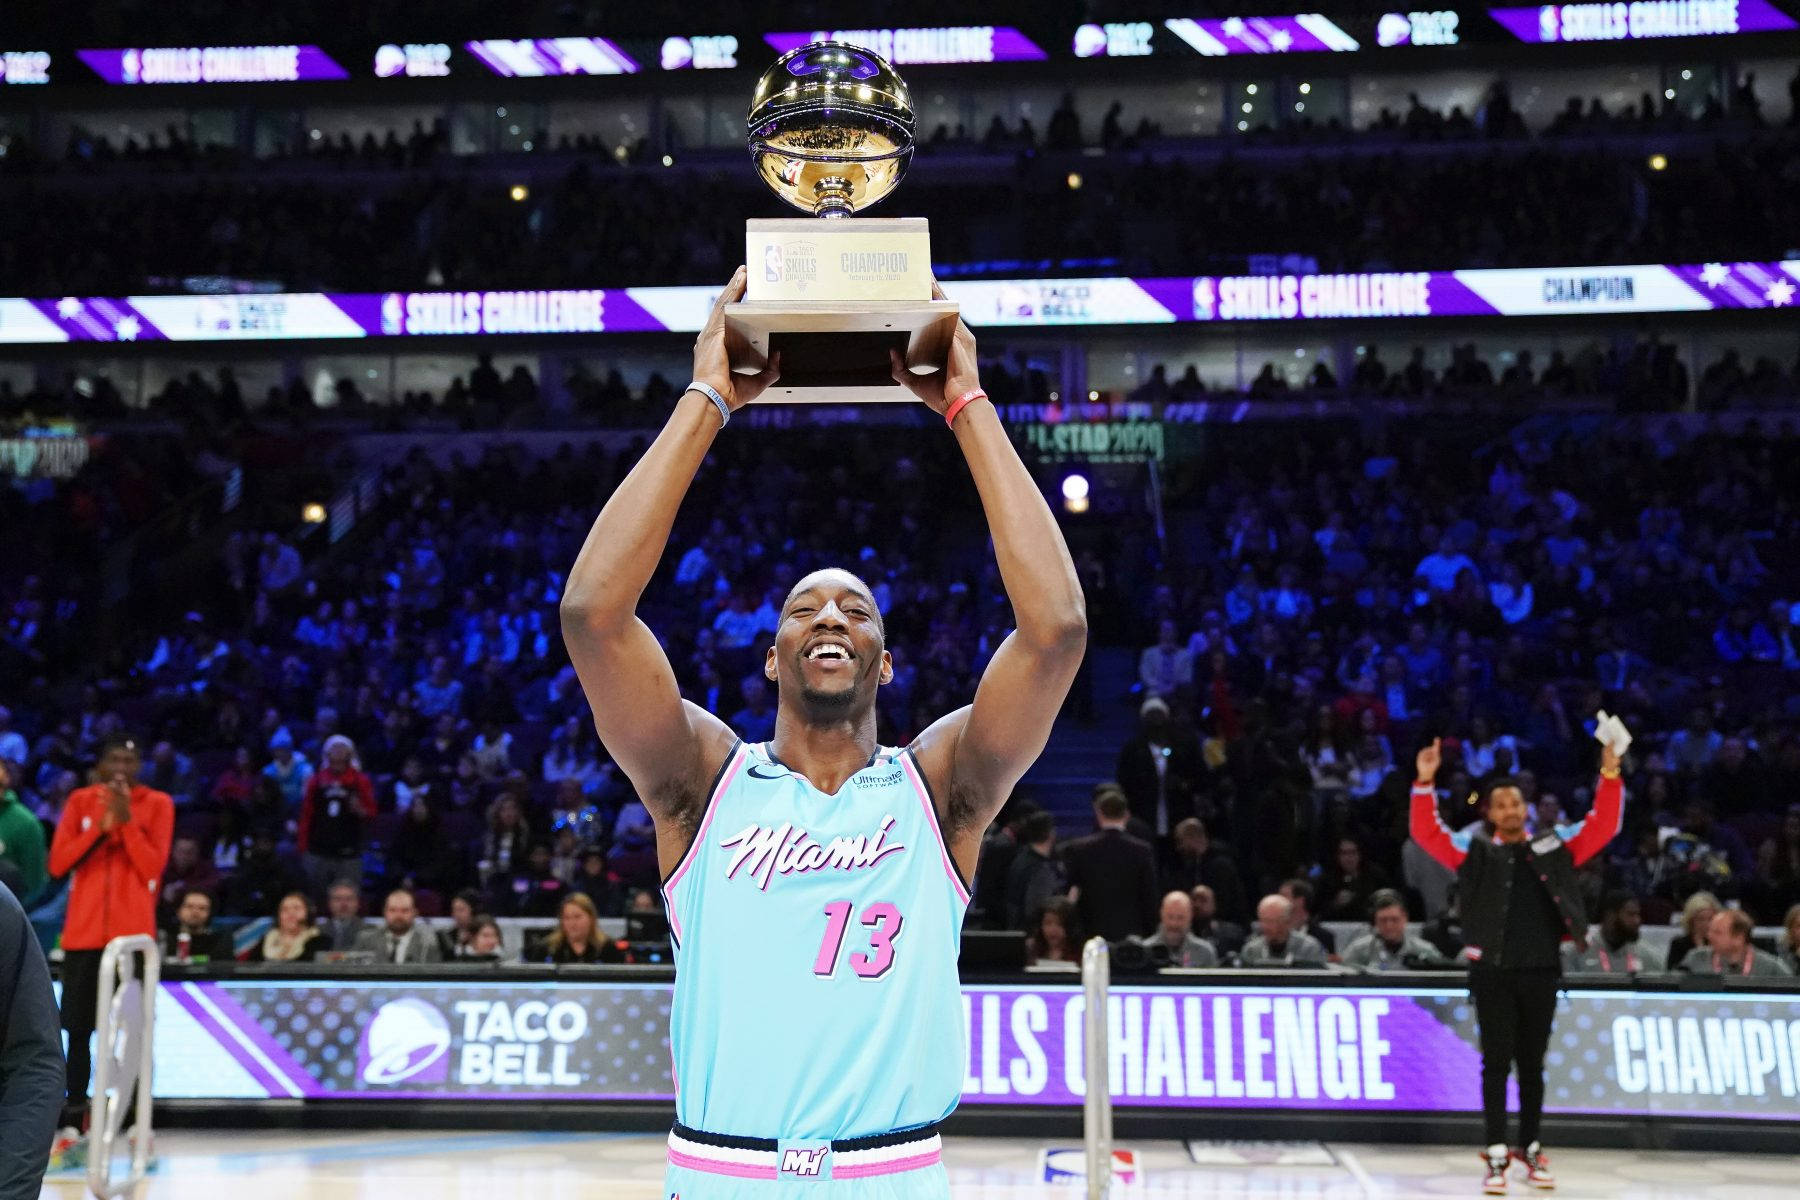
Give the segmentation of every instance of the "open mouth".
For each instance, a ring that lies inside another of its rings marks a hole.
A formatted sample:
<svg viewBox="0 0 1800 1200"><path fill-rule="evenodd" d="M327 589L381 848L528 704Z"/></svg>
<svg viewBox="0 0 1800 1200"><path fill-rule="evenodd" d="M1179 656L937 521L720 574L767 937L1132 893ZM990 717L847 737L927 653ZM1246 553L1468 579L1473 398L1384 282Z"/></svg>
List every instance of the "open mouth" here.
<svg viewBox="0 0 1800 1200"><path fill-rule="evenodd" d="M836 641L825 640L816 643L805 651L803 658L810 662L851 662L856 657L847 644Z"/></svg>

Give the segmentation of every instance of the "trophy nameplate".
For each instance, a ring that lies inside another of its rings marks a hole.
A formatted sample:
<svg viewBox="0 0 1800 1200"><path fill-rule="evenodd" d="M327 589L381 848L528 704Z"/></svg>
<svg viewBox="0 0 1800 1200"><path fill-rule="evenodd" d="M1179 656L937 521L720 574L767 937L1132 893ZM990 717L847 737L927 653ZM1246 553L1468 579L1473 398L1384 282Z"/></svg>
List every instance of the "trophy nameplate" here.
<svg viewBox="0 0 1800 1200"><path fill-rule="evenodd" d="M912 107L905 85L884 61L862 48L827 42L809 45L783 56L760 80L750 113L751 150L760 176L778 196L812 217L749 220L746 227L746 297L725 309L728 348L734 373L756 374L778 353L782 376L763 396L774 401L851 403L914 400L891 376L890 351L898 350L910 371L923 375L942 370L959 315L955 302L933 299L928 224L923 218L864 218L849 215L885 197L902 177L912 152Z"/></svg>

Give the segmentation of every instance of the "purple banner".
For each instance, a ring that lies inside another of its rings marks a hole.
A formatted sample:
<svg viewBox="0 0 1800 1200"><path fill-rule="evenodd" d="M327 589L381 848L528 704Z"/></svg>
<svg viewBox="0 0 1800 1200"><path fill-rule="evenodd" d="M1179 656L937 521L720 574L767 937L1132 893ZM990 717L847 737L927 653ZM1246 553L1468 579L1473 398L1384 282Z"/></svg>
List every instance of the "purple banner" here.
<svg viewBox="0 0 1800 1200"><path fill-rule="evenodd" d="M1209 57L1239 54L1276 54L1294 52L1346 52L1360 49L1358 40L1321 14L1300 14L1295 16L1210 18L1175 18L1163 22L1166 28L1198 53Z"/></svg>
<svg viewBox="0 0 1800 1200"><path fill-rule="evenodd" d="M490 39L467 42L465 48L495 74L510 77L636 74L640 65L615 42L601 37L564 37L543 39Z"/></svg>
<svg viewBox="0 0 1800 1200"><path fill-rule="evenodd" d="M1800 24L1765 0L1639 0L1629 3L1589 3L1489 9L1490 15L1521 41L1532 43L1554 43L1633 40L1656 38L1714 36L1796 29Z"/></svg>
<svg viewBox="0 0 1800 1200"><path fill-rule="evenodd" d="M848 29L764 34L764 42L781 55L814 41L835 40L869 49L895 66L1046 60L1046 52L1017 29L1001 25L895 29Z"/></svg>
<svg viewBox="0 0 1800 1200"><path fill-rule="evenodd" d="M315 45L78 49L77 56L108 84L190 84L283 82L348 79L348 72Z"/></svg>
<svg viewBox="0 0 1800 1200"><path fill-rule="evenodd" d="M665 1103L672 1099L667 1037L672 990L668 983L406 979L264 981L241 977L204 983L167 982L156 1031L155 1085L158 1098L383 1099L618 1099ZM1299 975L1287 986L1242 986L1222 972L1190 987L1116 986L1108 999L1110 1091L1118 1105L1183 1109L1278 1109L1465 1113L1479 1110L1479 1055L1473 1006L1460 979L1424 987L1389 987L1378 975L1336 988ZM1547 1062L1547 1110L1562 1114L1800 1120L1800 993L1606 992L1573 988L1563 995ZM963 1055L962 1103L1072 1107L1085 1096L1084 996L1073 984L1035 983L1015 986L964 986L964 1027L944 1030L945 1052Z"/></svg>

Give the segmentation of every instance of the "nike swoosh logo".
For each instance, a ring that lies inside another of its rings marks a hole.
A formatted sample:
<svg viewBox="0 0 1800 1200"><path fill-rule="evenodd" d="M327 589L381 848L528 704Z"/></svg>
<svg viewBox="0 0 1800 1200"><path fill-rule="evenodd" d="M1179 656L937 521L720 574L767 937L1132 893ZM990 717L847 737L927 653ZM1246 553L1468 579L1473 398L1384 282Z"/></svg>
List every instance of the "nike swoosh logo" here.
<svg viewBox="0 0 1800 1200"><path fill-rule="evenodd" d="M786 773L770 774L764 774L759 769L759 765L752 765L747 769L747 773L754 778L773 781L783 779L788 777Z"/></svg>

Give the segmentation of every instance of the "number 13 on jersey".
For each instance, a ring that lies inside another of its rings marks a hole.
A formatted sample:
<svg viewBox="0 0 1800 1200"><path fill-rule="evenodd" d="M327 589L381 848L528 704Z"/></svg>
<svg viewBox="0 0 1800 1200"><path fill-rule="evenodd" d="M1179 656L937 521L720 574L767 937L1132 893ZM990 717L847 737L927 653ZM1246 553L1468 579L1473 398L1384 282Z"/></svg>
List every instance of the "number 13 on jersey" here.
<svg viewBox="0 0 1800 1200"><path fill-rule="evenodd" d="M869 951L854 951L849 957L849 965L857 976L868 979L880 978L891 967L895 951L894 944L902 930L903 920L898 908L890 902L878 902L867 906L860 918L860 924L869 928ZM828 903L823 911L828 923L813 968L814 975L831 978L835 972L854 908L850 900Z"/></svg>

